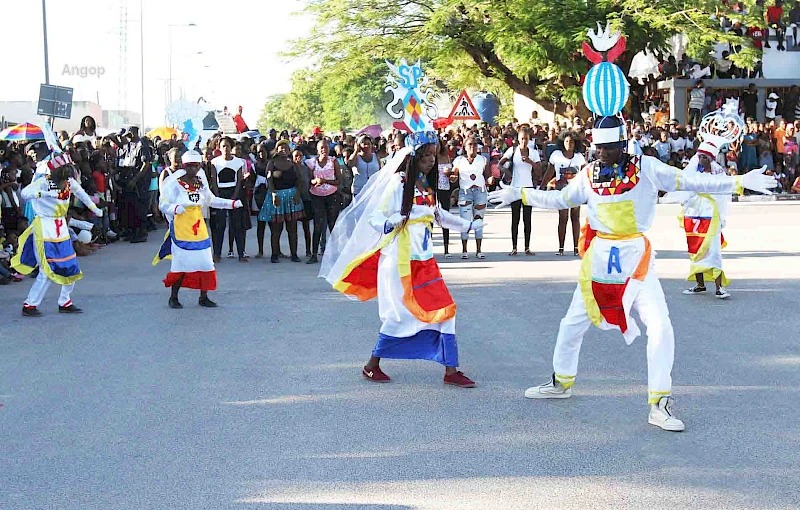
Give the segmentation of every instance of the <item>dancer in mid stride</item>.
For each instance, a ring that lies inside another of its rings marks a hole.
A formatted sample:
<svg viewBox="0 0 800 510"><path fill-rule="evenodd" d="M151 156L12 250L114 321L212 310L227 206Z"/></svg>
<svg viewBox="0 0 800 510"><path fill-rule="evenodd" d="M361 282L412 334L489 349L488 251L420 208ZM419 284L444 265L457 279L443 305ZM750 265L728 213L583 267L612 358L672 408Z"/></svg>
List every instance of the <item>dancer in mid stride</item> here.
<svg viewBox="0 0 800 510"><path fill-rule="evenodd" d="M153 265L166 258L171 258L171 269L164 281L164 286L172 289L168 303L170 308L177 309L184 308L177 298L180 287L200 290L199 305L205 307L217 307L216 303L209 298L207 293L216 289L217 282L211 243L202 212L203 206L221 209L237 209L243 206L241 201L216 197L210 190L205 176L200 167L202 163L202 156L197 152L192 150L183 154L181 158L183 168L174 172L164 180L160 197L159 208L169 222L169 229L159 252L153 260Z"/></svg>
<svg viewBox="0 0 800 510"><path fill-rule="evenodd" d="M491 193L489 199L502 207L521 199L525 205L548 209L566 209L588 204L588 220L579 248L583 256L578 285L567 313L561 322L553 357L553 373L546 383L527 389L525 397L535 399L569 398L576 378L580 349L585 334L592 323L603 330L618 329L629 345L641 333L631 314L634 308L647 328L647 344L649 423L669 431L684 431L684 423L674 415L671 372L674 355L674 335L663 291L654 270L654 258L650 243L643 233L650 228L655 214L659 191L689 190L704 193L739 193L742 187L764 192L775 185L775 179L757 170L738 177L681 171L649 156L626 155L626 125L618 115L627 98L628 88L623 72L611 62L624 51L624 39L599 27L599 34L589 31L597 52L584 43L584 52L596 64L587 75L583 91L586 104L597 116L592 132L592 141L599 159L587 165L560 192L507 187ZM605 91L609 95L597 96L594 91Z"/></svg>
<svg viewBox="0 0 800 510"><path fill-rule="evenodd" d="M20 250L12 260L12 267L22 274L30 274L38 267L39 273L23 305L22 316L38 317L43 314L38 309L52 281L62 286L58 302L60 313L82 313L81 309L73 304L71 295L75 282L83 277L71 239L67 217L73 194L98 217L103 214L74 178L76 172L68 153L54 153L46 163L46 171L37 175L31 183L20 192L24 199L32 202L36 217L19 239Z"/></svg>
<svg viewBox="0 0 800 510"><path fill-rule="evenodd" d="M363 377L374 382L389 382L390 378L380 369L381 358L424 359L438 362L445 366L444 383L466 388L474 387L475 383L458 370L459 361L455 330L456 305L445 284L433 253L432 231L434 223L449 229L464 232L482 227L482 220L468 221L443 210L436 201L438 139L427 114L429 107L424 90L419 89L421 73L419 65L409 66L404 61L393 69L397 75L391 82L396 85L395 98L413 98L410 105L403 104L403 112L414 111L413 118L407 118L401 129L411 133L406 140L406 144L378 174L372 176L353 202L340 216L328 241L320 273L336 290L363 301L377 297L382 324L377 344L362 371Z"/></svg>

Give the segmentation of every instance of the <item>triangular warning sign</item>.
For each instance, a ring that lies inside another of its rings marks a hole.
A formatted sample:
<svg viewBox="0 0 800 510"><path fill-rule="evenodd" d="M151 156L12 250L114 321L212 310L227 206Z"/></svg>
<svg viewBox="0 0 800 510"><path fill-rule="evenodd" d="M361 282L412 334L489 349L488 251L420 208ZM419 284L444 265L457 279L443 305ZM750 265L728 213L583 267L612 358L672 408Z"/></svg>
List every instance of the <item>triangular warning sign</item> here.
<svg viewBox="0 0 800 510"><path fill-rule="evenodd" d="M456 101L450 114L449 118L453 120L481 120L481 119L466 90L463 90Z"/></svg>

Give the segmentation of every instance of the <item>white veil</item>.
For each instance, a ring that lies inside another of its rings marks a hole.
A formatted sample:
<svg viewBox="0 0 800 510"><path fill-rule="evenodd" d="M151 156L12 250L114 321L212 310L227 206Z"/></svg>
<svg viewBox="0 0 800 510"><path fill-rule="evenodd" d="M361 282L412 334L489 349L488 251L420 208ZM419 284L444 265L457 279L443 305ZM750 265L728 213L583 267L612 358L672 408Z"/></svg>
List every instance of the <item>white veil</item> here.
<svg viewBox="0 0 800 510"><path fill-rule="evenodd" d="M380 201L389 182L408 156L413 151L413 147L405 147L397 152L391 160L382 168L380 172L372 176L351 204L339 215L334 228L328 237L323 258L318 276L332 285L338 282L347 266L358 256L376 247L382 238L384 234L374 229L370 222L371 215L381 206Z"/></svg>

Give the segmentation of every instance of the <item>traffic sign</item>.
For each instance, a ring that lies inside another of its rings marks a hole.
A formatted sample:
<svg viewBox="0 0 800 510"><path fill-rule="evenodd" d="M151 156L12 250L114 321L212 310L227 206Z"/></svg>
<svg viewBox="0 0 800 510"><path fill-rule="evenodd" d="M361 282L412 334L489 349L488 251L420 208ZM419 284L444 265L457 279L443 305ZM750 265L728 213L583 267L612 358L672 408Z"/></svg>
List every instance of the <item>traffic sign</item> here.
<svg viewBox="0 0 800 510"><path fill-rule="evenodd" d="M466 90L463 90L456 101L450 114L449 118L453 120L460 120L464 121L469 120L481 120L481 119Z"/></svg>
<svg viewBox="0 0 800 510"><path fill-rule="evenodd" d="M73 92L73 88L56 86L47 84L41 84L37 112L38 115L52 117L69 119L71 116Z"/></svg>

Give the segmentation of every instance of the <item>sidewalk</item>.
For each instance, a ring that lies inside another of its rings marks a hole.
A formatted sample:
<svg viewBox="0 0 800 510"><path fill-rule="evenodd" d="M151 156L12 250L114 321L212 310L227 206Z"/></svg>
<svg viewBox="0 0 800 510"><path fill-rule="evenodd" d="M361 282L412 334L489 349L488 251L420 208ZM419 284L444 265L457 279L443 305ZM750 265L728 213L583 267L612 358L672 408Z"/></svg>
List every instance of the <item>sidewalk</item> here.
<svg viewBox="0 0 800 510"><path fill-rule="evenodd" d="M800 194L787 194L762 195L744 195L740 196L734 195L732 202L763 202L786 201L800 201Z"/></svg>

